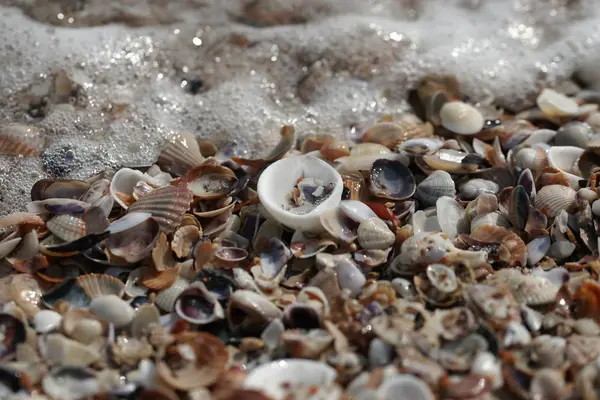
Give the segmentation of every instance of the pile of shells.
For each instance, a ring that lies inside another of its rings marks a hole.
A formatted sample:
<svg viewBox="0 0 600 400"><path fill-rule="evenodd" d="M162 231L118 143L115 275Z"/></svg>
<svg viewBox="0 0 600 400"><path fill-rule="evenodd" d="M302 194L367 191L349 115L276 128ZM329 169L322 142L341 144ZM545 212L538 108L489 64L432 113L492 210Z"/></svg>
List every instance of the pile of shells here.
<svg viewBox="0 0 600 400"><path fill-rule="evenodd" d="M453 77L432 76L422 81L412 97L414 113L395 120L386 116L362 133L360 142L340 142L329 136L298 136L293 126L283 126L279 144L260 159L229 158L219 147L185 132L171 135L154 165L105 171L86 180L41 180L31 188L31 201L23 210L0 218L0 399L77 399L273 399L596 399L600 397L600 133L599 95L583 91L569 95L547 88L538 95L536 108L510 114L489 104L468 104ZM45 135L34 127L12 124L0 128L0 151L17 156L34 156L44 151Z"/></svg>

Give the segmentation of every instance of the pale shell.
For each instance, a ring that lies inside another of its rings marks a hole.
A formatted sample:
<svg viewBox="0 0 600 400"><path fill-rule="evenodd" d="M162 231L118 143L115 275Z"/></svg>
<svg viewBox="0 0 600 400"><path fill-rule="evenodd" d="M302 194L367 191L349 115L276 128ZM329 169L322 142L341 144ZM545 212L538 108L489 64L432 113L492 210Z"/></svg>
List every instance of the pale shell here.
<svg viewBox="0 0 600 400"><path fill-rule="evenodd" d="M16 123L11 123L0 127L0 154L6 154L16 156L36 156L42 151L45 144L45 138L39 129L33 126Z"/></svg>
<svg viewBox="0 0 600 400"><path fill-rule="evenodd" d="M511 269L502 269L490 277L489 281L506 284L516 301L527 306L534 306L551 303L555 300L559 287L555 285L549 280L541 276L529 275L525 275L517 270Z"/></svg>
<svg viewBox="0 0 600 400"><path fill-rule="evenodd" d="M52 365L57 365L80 366L80 367L87 366L100 359L101 355L97 350L90 346L87 346L79 342L67 338L61 334L55 333L47 336L47 340L45 346L46 352L45 350L44 358Z"/></svg>
<svg viewBox="0 0 600 400"><path fill-rule="evenodd" d="M363 156L370 155L368 156L379 155L383 155L391 153L391 150L387 147L381 144L377 143L359 143L350 149L349 156Z"/></svg>
<svg viewBox="0 0 600 400"><path fill-rule="evenodd" d="M549 116L558 116L556 117L574 115L579 114L579 106L575 100L553 90L545 87L536 99L537 107L545 114Z"/></svg>
<svg viewBox="0 0 600 400"><path fill-rule="evenodd" d="M113 295L103 295L92 300L89 307L89 311L91 312L99 318L103 320L114 324L116 328L121 328L128 325L134 317L135 311L129 304L117 296Z"/></svg>
<svg viewBox="0 0 600 400"><path fill-rule="evenodd" d="M179 277L171 286L167 288L160 291L156 297L155 304L163 310L167 312L173 311L174 306L175 302L179 296L183 291L189 287L189 282Z"/></svg>
<svg viewBox="0 0 600 400"><path fill-rule="evenodd" d="M538 209L545 213L550 217L555 217L563 211L563 210L570 211L576 206L576 191L569 187L560 185L549 185L543 187L538 191L534 200L534 206Z"/></svg>
<svg viewBox="0 0 600 400"><path fill-rule="evenodd" d="M443 196L437 199L436 204L437 217L441 230L451 238L455 238L459 234L468 232L469 228L469 224L467 219L465 210L452 198L447 196Z"/></svg>
<svg viewBox="0 0 600 400"><path fill-rule="evenodd" d="M52 331L61 326L62 316L56 312L51 310L40 310L34 317L32 322L34 327L38 333L47 333Z"/></svg>
<svg viewBox="0 0 600 400"><path fill-rule="evenodd" d="M159 186L159 182L138 170L134 170L129 168L123 168L115 173L110 183L110 193L118 204L126 210L128 209L131 204L130 203L134 201L134 190L139 181L150 185L151 189Z"/></svg>
<svg viewBox="0 0 600 400"><path fill-rule="evenodd" d="M178 257L182 258L187 256L190 252L194 244L200 237L201 232L200 232L199 228L193 225L189 225L180 227L176 230L173 239L171 243L171 248L176 255Z"/></svg>
<svg viewBox="0 0 600 400"><path fill-rule="evenodd" d="M344 213L347 216L359 224L365 220L372 218L376 218L377 216L373 210L364 203L360 201L356 200L342 200L339 205L339 207Z"/></svg>
<svg viewBox="0 0 600 400"><path fill-rule="evenodd" d="M506 217L499 212L495 212L487 213L480 215L474 217L471 222L470 230L473 231L479 226L490 225L500 226L506 228L510 228L510 223Z"/></svg>
<svg viewBox="0 0 600 400"><path fill-rule="evenodd" d="M430 174L424 181L417 185L416 192L417 197L423 202L425 206L431 206L435 205L438 198L445 196L454 197L456 192L455 188L455 184L450 174L446 171L438 170Z"/></svg>
<svg viewBox="0 0 600 400"><path fill-rule="evenodd" d="M392 246L395 241L395 236L384 221L377 217L367 219L360 223L357 233L359 245L364 249L371 250L379 249L383 250Z"/></svg>
<svg viewBox="0 0 600 400"><path fill-rule="evenodd" d="M455 133L463 135L469 135L477 133L482 130L485 121L478 109L464 102L455 101L453 102L448 102L443 105L440 111L441 124L447 129Z"/></svg>
<svg viewBox="0 0 600 400"><path fill-rule="evenodd" d="M171 172L177 175L182 175L192 168L202 163L205 160L200 151L200 149L195 137L190 133L186 132L182 132L171 135L167 140L167 143L161 152L158 159L158 164L170 168Z"/></svg>
<svg viewBox="0 0 600 400"><path fill-rule="evenodd" d="M122 297L125 291L125 284L117 278L113 276L105 274L96 274L92 273L79 276L77 280L78 285L82 288L89 298L92 299L105 295L115 295L120 298Z"/></svg>
<svg viewBox="0 0 600 400"><path fill-rule="evenodd" d="M70 242L78 239L86 235L86 224L82 217L80 216L69 214L62 214L52 217L47 223L48 230L61 239L67 242Z"/></svg>
<svg viewBox="0 0 600 400"><path fill-rule="evenodd" d="M133 337L140 338L144 335L147 334L152 324L153 325L160 325L160 313L158 309L155 305L151 304L143 304L137 311L134 318L131 323L130 328L131 333Z"/></svg>

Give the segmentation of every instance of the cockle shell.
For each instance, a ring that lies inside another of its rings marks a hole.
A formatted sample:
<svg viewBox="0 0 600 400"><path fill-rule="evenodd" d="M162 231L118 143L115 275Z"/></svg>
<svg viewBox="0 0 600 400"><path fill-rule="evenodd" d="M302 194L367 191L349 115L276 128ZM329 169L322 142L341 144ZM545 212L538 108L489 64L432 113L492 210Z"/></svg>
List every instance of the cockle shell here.
<svg viewBox="0 0 600 400"><path fill-rule="evenodd" d="M182 132L171 135L167 140L167 143L161 152L158 159L158 164L162 166L168 167L171 172L177 175L182 175L192 168L202 163L204 160L195 137L190 133L186 132Z"/></svg>
<svg viewBox="0 0 600 400"><path fill-rule="evenodd" d="M448 172L439 170L430 174L424 181L417 185L416 192L416 196L423 202L425 207L435 205L437 199L443 196L454 197L456 193L455 184L452 178Z"/></svg>
<svg viewBox="0 0 600 400"><path fill-rule="evenodd" d="M128 212L149 212L158 223L162 231L169 233L173 232L181 223L185 212L189 210L193 197L191 192L184 181L180 181L176 186L168 186L155 190L148 194L142 197L132 205L129 208Z"/></svg>
<svg viewBox="0 0 600 400"><path fill-rule="evenodd" d="M577 192L569 187L560 185L549 185L541 188L536 195L534 202L534 206L546 214L550 217L555 217L564 210L571 212L576 205L576 196Z"/></svg>
<svg viewBox="0 0 600 400"><path fill-rule="evenodd" d="M167 288L160 291L156 297L155 304L163 310L167 312L171 312L174 308L175 302L182 292L189 287L190 283L188 281L181 278L177 278L173 284Z"/></svg>
<svg viewBox="0 0 600 400"><path fill-rule="evenodd" d="M115 295L119 297L122 297L125 291L125 284L117 278L113 276L105 274L96 274L92 273L79 276L77 279L78 284L90 298L93 299L105 295Z"/></svg>
<svg viewBox="0 0 600 400"><path fill-rule="evenodd" d="M171 242L171 248L177 257L186 257L190 252L192 248L195 243L200 237L201 232L200 232L199 228L193 225L188 225L180 227L176 230L172 241Z"/></svg>
<svg viewBox="0 0 600 400"><path fill-rule="evenodd" d="M86 235L86 223L82 217L74 214L61 214L53 217L47 223L48 230L61 239L67 242L70 242L81 238Z"/></svg>
<svg viewBox="0 0 600 400"><path fill-rule="evenodd" d="M440 116L441 124L447 129L455 133L463 135L470 135L480 132L484 125L484 119L478 109L466 103L458 101L444 103L440 111Z"/></svg>
<svg viewBox="0 0 600 400"><path fill-rule="evenodd" d="M363 249L372 250L379 249L383 250L392 246L395 241L395 236L384 221L377 217L367 219L360 223L357 232L358 241Z"/></svg>
<svg viewBox="0 0 600 400"><path fill-rule="evenodd" d="M6 154L14 156L36 156L42 151L45 144L45 137L37 127L18 123L11 123L0 127L0 154Z"/></svg>
<svg viewBox="0 0 600 400"><path fill-rule="evenodd" d="M124 327L130 323L134 317L135 313L134 309L126 302L116 295L112 294L113 295L104 295L97 297L91 301L89 308L90 311L99 318L106 321L114 324L116 328L120 328Z"/></svg>

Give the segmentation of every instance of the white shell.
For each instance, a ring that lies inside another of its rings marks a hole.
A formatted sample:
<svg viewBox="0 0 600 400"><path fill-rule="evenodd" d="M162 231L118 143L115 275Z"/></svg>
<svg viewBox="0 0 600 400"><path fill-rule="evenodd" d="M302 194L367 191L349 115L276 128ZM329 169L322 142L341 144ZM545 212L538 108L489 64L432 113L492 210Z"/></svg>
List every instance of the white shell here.
<svg viewBox="0 0 600 400"><path fill-rule="evenodd" d="M52 217L47 223L47 229L59 238L65 241L70 242L80 238L86 235L86 224L82 217L76 215L66 214L62 214Z"/></svg>
<svg viewBox="0 0 600 400"><path fill-rule="evenodd" d="M377 390L377 399L384 400L433 400L436 398L427 384L415 376L406 374L399 374L385 380Z"/></svg>
<svg viewBox="0 0 600 400"><path fill-rule="evenodd" d="M34 317L32 322L34 327L38 333L46 333L50 332L54 330L60 326L62 320L62 316L56 312L51 310L40 310Z"/></svg>
<svg viewBox="0 0 600 400"><path fill-rule="evenodd" d="M183 291L190 286L188 281L179 277L171 286L159 292L157 296L155 302L158 307L165 311L169 312L173 311L176 300Z"/></svg>
<svg viewBox="0 0 600 400"><path fill-rule="evenodd" d="M9 239L5 239L4 241L0 242L0 259L4 258L7 256L18 246L22 239L21 237L13 237L16 235L16 231L14 234L11 234Z"/></svg>
<svg viewBox="0 0 600 400"><path fill-rule="evenodd" d="M441 124L447 129L455 133L463 135L469 135L474 134L482 130L485 122L483 117L478 109L466 103L458 101L453 102L448 102L443 105L440 111Z"/></svg>
<svg viewBox="0 0 600 400"><path fill-rule="evenodd" d="M564 95L552 89L544 88L536 100L537 106L544 114L551 116L564 116L579 114L579 106L575 100Z"/></svg>
<svg viewBox="0 0 600 400"><path fill-rule="evenodd" d="M460 233L467 233L469 229L469 224L467 219L465 210L452 198L447 196L442 196L436 202L436 207L438 219L438 222L443 232L451 238L455 238Z"/></svg>
<svg viewBox="0 0 600 400"><path fill-rule="evenodd" d="M254 389L262 391L273 400L283 400L293 393L299 398L304 398L328 400L334 400L339 398L341 394L335 387L336 371L325 363L315 361L298 359L284 359L262 365L251 371L244 381L244 387L248 389ZM316 393L311 392L312 396L307 394L310 389L317 390Z"/></svg>
<svg viewBox="0 0 600 400"><path fill-rule="evenodd" d="M576 191L569 187L560 185L549 185L541 188L534 199L534 206L541 211L545 210L549 217L555 217L563 211L572 208L576 203Z"/></svg>
<svg viewBox="0 0 600 400"><path fill-rule="evenodd" d="M370 218L360 223L357 233L360 246L364 249L379 249L383 250L392 246L395 241L395 236L384 221L377 217Z"/></svg>
<svg viewBox="0 0 600 400"><path fill-rule="evenodd" d="M502 371L502 367L494 355L488 352L479 352L475 357L471 369L471 373L482 376L490 377L492 386L495 390L499 388L503 385Z"/></svg>
<svg viewBox="0 0 600 400"><path fill-rule="evenodd" d="M145 212L131 212L122 217L110 224L107 231L113 234L119 233L139 225L144 222L152 216L151 213Z"/></svg>
<svg viewBox="0 0 600 400"><path fill-rule="evenodd" d="M381 155L390 154L391 150L385 146L381 144L377 143L370 143L366 142L364 143L360 143L351 148L349 155L352 156L366 156Z"/></svg>
<svg viewBox="0 0 600 400"><path fill-rule="evenodd" d="M134 170L129 168L123 168L116 172L110 183L110 193L114 198L116 202L120 204L123 208L127 210L129 206L116 194L119 193L131 196L133 195L134 189L138 182L144 182L154 187L160 186L159 182L155 179L145 174L138 170Z"/></svg>
<svg viewBox="0 0 600 400"><path fill-rule="evenodd" d="M568 176L569 180L576 180L580 179L581 174L578 167L578 161L585 150L581 148L572 146L553 146L548 150L547 155L548 164L552 167L562 171L563 172L568 175L574 175L575 177Z"/></svg>
<svg viewBox="0 0 600 400"><path fill-rule="evenodd" d="M116 328L120 328L129 324L134 317L135 311L127 302L115 295L103 295L92 300L88 310L101 319L114 324Z"/></svg>
<svg viewBox="0 0 600 400"><path fill-rule="evenodd" d="M342 200L339 204L339 208L343 211L345 215L353 220L358 223L361 223L366 220L370 218L376 218L377 216L373 210L364 203L360 201L356 200Z"/></svg>
<svg viewBox="0 0 600 400"><path fill-rule="evenodd" d="M370 171L374 162L380 159L385 159L399 161L408 166L410 163L410 159L406 154L394 153L388 153L390 154L376 155L371 155L349 156L341 157L335 160L336 166L336 170L341 174L346 174L358 171Z"/></svg>
<svg viewBox="0 0 600 400"><path fill-rule="evenodd" d="M48 335L45 347L44 358L52 365L87 366L100 359L101 355L93 346L87 346L74 340L66 338L64 335L57 333L53 333Z"/></svg>
<svg viewBox="0 0 600 400"><path fill-rule="evenodd" d="M259 179L257 187L257 192L263 206L277 221L293 229L308 232L322 232L323 228L320 221L321 214L325 211L336 207L340 201L343 190L343 183L340 174L326 162L315 157L299 156L294 156L282 159L272 164L264 170ZM308 213L301 215L294 214L284 209L283 205L288 203L287 197L291 192L297 180L300 176L309 177L316 177L326 183L334 183L335 185L329 196Z"/></svg>

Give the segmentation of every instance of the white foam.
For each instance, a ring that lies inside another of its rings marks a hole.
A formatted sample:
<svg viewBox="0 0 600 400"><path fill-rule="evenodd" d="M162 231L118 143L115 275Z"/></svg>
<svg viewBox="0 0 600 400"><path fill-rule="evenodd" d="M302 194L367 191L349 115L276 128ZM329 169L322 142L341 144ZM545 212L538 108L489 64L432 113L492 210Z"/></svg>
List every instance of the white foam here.
<svg viewBox="0 0 600 400"><path fill-rule="evenodd" d="M108 167L153 162L168 132L187 129L204 138L216 137L220 142L235 141L252 153L266 153L277 141L280 124L294 122L300 135L318 132L351 136L351 126L363 124L383 113L396 114L406 110L405 94L426 72L456 73L466 94L477 100L492 93L502 105L516 108L531 104L539 88L582 69L582 76L600 87L598 66L600 20L595 1L493 0L263 0L258 3L282 16L292 12L309 21L305 24L256 27L233 21L232 15L240 14L243 0L210 1L186 0L170 1L163 10L139 1L128 7L120 1L88 0L74 15L73 25L89 25L89 21L108 20L126 10L132 17L178 22L133 28L115 24L92 27L60 27L30 19L18 8L0 7L0 120L31 122L41 126L51 139L45 161L63 172L65 177L82 178ZM76 111L56 111L42 119L33 119L20 109L18 93L55 70L82 67L86 77L87 108ZM48 175L40 160L0 156L0 215L23 208L33 182ZM306 67L319 60L325 61L307 104L295 98L297 82L303 77ZM105 111L110 99L121 91L129 92L134 100L125 117L115 120ZM57 19L57 2L13 0L11 4L23 4L23 9ZM181 88L182 78L200 77L210 89L195 96ZM230 42L231 32L246 36L250 45L244 49ZM34 9L24 6L37 3Z"/></svg>

